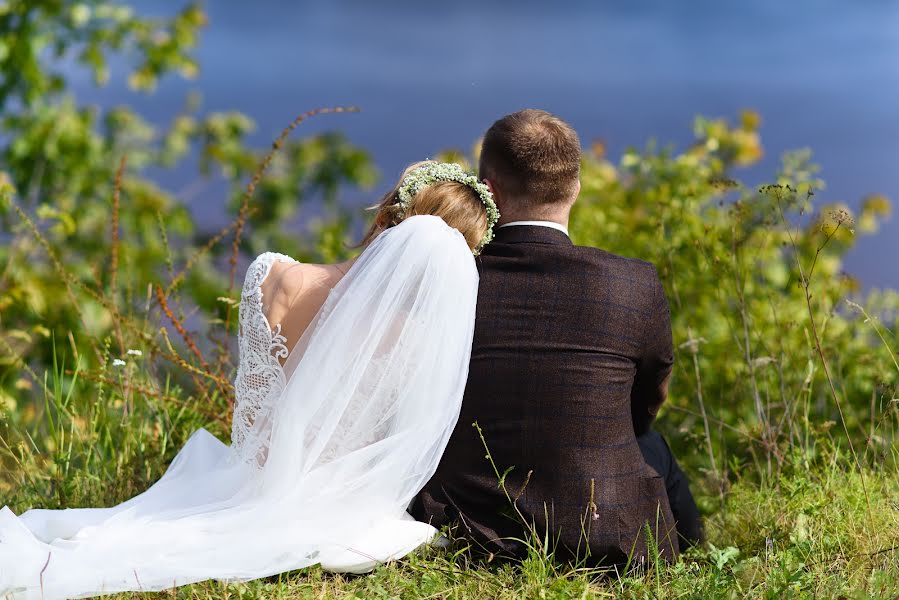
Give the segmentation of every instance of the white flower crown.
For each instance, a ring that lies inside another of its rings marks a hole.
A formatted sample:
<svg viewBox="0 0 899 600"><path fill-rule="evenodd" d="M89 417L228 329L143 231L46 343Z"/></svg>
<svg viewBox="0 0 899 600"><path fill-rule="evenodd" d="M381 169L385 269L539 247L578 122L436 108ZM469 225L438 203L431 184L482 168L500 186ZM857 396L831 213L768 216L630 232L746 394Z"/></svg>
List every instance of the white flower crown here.
<svg viewBox="0 0 899 600"><path fill-rule="evenodd" d="M422 189L437 182L448 181L458 182L471 188L478 194L486 209L488 225L486 233L474 250L474 254L479 254L483 247L493 239L493 228L499 219L500 215L492 194L486 184L478 180L476 176L466 172L459 164L431 162L417 168L408 174L402 181L397 193L397 204L401 209L403 217L408 211L412 200Z"/></svg>

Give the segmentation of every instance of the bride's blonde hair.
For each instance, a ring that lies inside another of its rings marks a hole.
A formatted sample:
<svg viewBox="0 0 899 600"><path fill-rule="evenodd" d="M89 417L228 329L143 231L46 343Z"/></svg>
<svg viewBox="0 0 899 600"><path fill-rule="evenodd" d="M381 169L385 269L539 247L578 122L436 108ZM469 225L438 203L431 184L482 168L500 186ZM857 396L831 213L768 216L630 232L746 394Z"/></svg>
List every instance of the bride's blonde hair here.
<svg viewBox="0 0 899 600"><path fill-rule="evenodd" d="M375 211L374 221L358 246L366 246L383 231L402 222L406 218L416 215L432 215L440 217L450 226L461 232L470 248L474 250L482 241L487 231L488 225L487 211L483 202L476 191L467 185L453 181L442 181L426 186L413 196L406 211L397 203L399 189L407 175L416 169L433 161L421 161L409 165L403 172L393 189L386 194L371 210Z"/></svg>

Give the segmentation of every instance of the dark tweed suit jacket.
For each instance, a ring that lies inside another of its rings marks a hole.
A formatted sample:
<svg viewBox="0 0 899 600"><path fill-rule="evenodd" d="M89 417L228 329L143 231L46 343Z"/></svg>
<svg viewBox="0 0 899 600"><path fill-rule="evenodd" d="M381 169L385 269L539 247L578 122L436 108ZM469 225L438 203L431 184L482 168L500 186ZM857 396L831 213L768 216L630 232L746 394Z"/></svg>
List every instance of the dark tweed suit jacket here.
<svg viewBox="0 0 899 600"><path fill-rule="evenodd" d="M516 540L526 533L521 518L555 540L557 556L588 558L590 564L623 563L629 555L638 561L647 555L645 524L657 535L663 557L670 560L677 554L677 538L663 480L644 461L635 437L649 426L665 396L665 383L673 361L668 305L655 269L650 263L624 258L593 248L574 246L563 232L540 226L517 226L498 229L495 238L478 259L480 282L470 373L459 420L438 469L411 506L412 516L435 525L456 524L461 534L483 550L499 556L522 556L526 549ZM474 424L478 423L499 474L509 470L504 485L518 509L509 505Z"/></svg>

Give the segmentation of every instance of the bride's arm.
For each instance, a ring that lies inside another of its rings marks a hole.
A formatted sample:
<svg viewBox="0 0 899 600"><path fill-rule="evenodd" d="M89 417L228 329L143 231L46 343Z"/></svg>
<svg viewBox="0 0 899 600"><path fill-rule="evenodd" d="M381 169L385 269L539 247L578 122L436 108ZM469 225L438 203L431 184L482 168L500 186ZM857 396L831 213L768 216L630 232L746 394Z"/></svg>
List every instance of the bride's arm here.
<svg viewBox="0 0 899 600"><path fill-rule="evenodd" d="M261 464L265 459L268 432L270 425L266 420L284 379L279 360L287 356L287 348L278 326L273 327L268 319L267 306L271 297L278 297L267 286L284 277L270 277L273 270L280 271L283 264L290 264L289 258L273 253L264 253L255 259L248 268L242 289L239 317L239 365L234 384L235 398L232 431L232 446L248 460L254 459ZM270 295L267 299L266 290Z"/></svg>

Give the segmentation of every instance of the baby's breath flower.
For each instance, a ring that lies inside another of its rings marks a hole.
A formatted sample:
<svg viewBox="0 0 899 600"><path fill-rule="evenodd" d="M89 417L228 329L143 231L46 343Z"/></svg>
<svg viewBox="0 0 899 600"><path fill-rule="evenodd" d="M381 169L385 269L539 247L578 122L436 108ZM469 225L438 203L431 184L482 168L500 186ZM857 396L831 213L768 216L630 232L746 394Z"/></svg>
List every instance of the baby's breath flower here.
<svg viewBox="0 0 899 600"><path fill-rule="evenodd" d="M138 357L142 356L142 352L140 350L132 349L128 349L127 352L128 355L136 356Z"/></svg>
<svg viewBox="0 0 899 600"><path fill-rule="evenodd" d="M119 359L114 359L111 364L115 367L121 367L126 365L127 364L125 360Z"/></svg>
<svg viewBox="0 0 899 600"><path fill-rule="evenodd" d="M493 239L493 229L500 216L499 212L489 188L475 176L466 172L458 163L442 163L432 162L415 169L404 178L398 191L398 200L397 205L401 208L404 215L408 212L411 202L415 195L428 186L440 181L454 181L470 187L476 192L485 206L488 222L487 232L474 250L476 254Z"/></svg>

